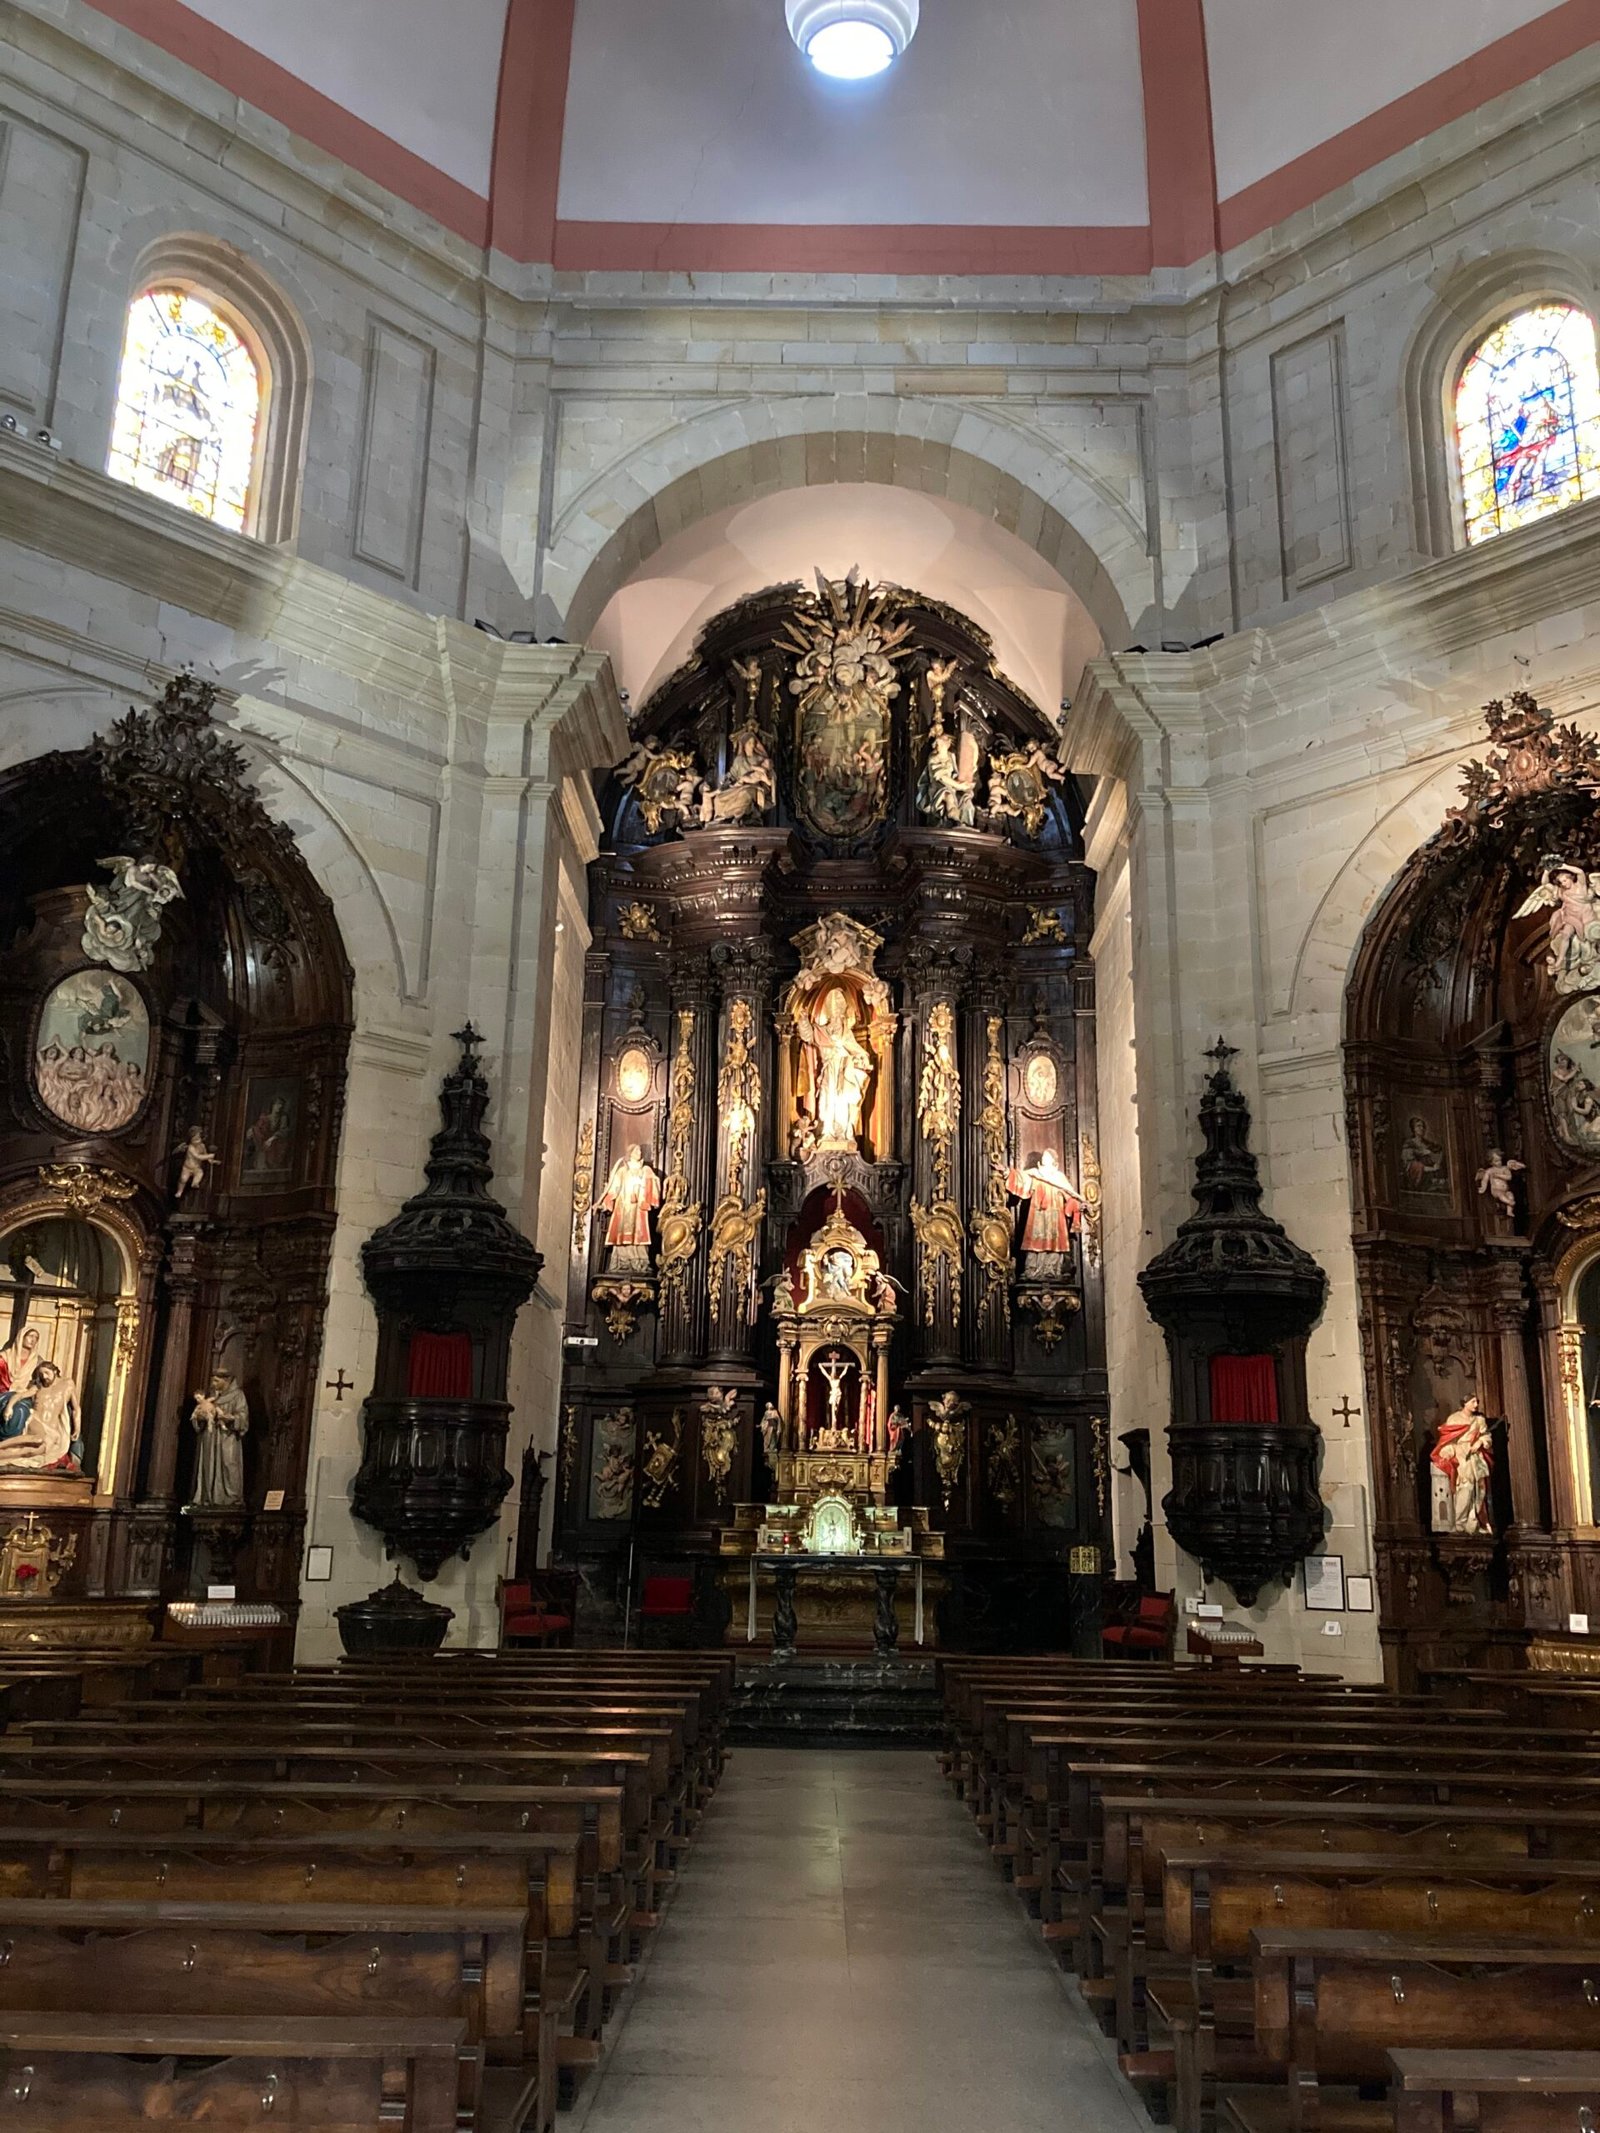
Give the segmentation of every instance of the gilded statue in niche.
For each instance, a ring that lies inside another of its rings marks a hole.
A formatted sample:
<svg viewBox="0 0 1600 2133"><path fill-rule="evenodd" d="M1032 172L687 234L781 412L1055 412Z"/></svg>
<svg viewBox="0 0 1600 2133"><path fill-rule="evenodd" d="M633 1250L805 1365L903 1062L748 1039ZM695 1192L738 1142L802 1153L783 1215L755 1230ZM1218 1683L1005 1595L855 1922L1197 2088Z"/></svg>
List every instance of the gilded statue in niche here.
<svg viewBox="0 0 1600 2133"><path fill-rule="evenodd" d="M633 1143L611 1169L604 1192L595 1204L594 1213L609 1217L605 1237L607 1271L622 1273L644 1273L649 1271L651 1248L650 1220L652 1212L662 1203L661 1182L639 1143Z"/></svg>
<svg viewBox="0 0 1600 2133"><path fill-rule="evenodd" d="M679 828L697 818L702 781L693 751L664 749L654 738L640 741L618 773L624 785L632 791L648 834L655 836L665 829Z"/></svg>
<svg viewBox="0 0 1600 2133"><path fill-rule="evenodd" d="M896 1027L887 983L873 972L882 937L837 912L796 937L803 959L801 971L785 993L778 1018L780 1031L790 1033L794 1042L794 1115L790 1127L791 1150L802 1161L824 1152L857 1152L865 1136L875 1084Z"/></svg>
<svg viewBox="0 0 1600 2133"><path fill-rule="evenodd" d="M124 1249L105 1228L56 1207L28 1213L0 1246L0 1472L0 1477L47 1478L67 1484L65 1497L88 1490L87 1479L109 1453L114 1460L114 1440L136 1338L138 1306Z"/></svg>
<svg viewBox="0 0 1600 2133"><path fill-rule="evenodd" d="M870 588L856 567L843 582L831 582L818 571L818 605L803 619L787 621L783 642L799 656L789 692L795 697L795 797L797 814L817 835L836 839L858 838L881 822L888 806L887 770L891 707L900 690L894 659L913 629L910 621L889 622L890 594Z"/></svg>
<svg viewBox="0 0 1600 2133"><path fill-rule="evenodd" d="M1007 1181L1009 1194L1027 1205L1022 1237L1024 1280L1057 1279L1065 1272L1073 1238L1083 1219L1084 1201L1065 1174L1054 1151L1048 1147L1034 1156L1028 1167L1010 1170Z"/></svg>
<svg viewBox="0 0 1600 2133"><path fill-rule="evenodd" d="M1448 1415L1440 1425L1429 1452L1431 1525L1436 1534L1486 1534L1491 1532L1490 1489L1494 1452L1491 1432L1494 1425L1482 1414L1477 1396L1468 1396L1460 1408Z"/></svg>
<svg viewBox="0 0 1600 2133"><path fill-rule="evenodd" d="M953 736L938 716L930 731L917 791L917 807L928 821L947 826L974 827L976 814L976 793L979 775L979 745L973 733L959 728Z"/></svg>
<svg viewBox="0 0 1600 2133"><path fill-rule="evenodd" d="M988 794L988 812L997 824L1021 825L1029 837L1037 838L1044 824L1052 788L1063 780L1064 773L1058 761L1036 742L1024 749L996 756L991 761Z"/></svg>
<svg viewBox="0 0 1600 2133"><path fill-rule="evenodd" d="M745 721L732 736L732 753L726 774L719 786L707 784L701 801L701 827L729 827L761 822L777 802L776 776L770 752L753 719Z"/></svg>

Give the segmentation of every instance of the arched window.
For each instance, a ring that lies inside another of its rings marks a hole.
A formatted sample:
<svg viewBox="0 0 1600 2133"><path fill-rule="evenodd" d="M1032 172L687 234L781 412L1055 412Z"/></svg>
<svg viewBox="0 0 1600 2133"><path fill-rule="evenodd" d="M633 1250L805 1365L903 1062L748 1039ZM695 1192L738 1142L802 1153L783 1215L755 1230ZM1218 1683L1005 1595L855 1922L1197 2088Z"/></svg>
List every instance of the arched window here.
<svg viewBox="0 0 1600 2133"><path fill-rule="evenodd" d="M1467 541L1473 545L1600 493L1600 378L1594 322L1575 305L1551 301L1532 306L1504 319L1470 352L1456 386L1454 414L1459 477Z"/></svg>
<svg viewBox="0 0 1600 2133"><path fill-rule="evenodd" d="M128 314L108 471L111 475L235 530L253 530L259 480L262 419L268 384L265 367L233 321L198 291L174 285L146 288L134 299Z"/></svg>

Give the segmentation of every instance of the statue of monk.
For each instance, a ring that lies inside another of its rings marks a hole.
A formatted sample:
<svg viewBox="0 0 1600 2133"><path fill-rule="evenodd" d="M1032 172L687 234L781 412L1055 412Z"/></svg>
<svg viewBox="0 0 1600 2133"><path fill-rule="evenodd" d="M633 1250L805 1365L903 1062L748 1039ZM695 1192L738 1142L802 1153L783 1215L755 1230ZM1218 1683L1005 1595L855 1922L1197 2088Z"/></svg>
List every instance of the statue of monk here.
<svg viewBox="0 0 1600 2133"><path fill-rule="evenodd" d="M615 1272L642 1273L649 1270L651 1240L649 1222L651 1212L661 1204L661 1185L659 1176L646 1159L641 1145L635 1143L611 1169L604 1194L596 1203L595 1212L610 1216L605 1236L608 1269Z"/></svg>
<svg viewBox="0 0 1600 2133"><path fill-rule="evenodd" d="M1008 1194L1026 1203L1027 1213L1021 1242L1024 1278L1045 1279L1062 1276L1073 1235L1081 1223L1085 1203L1066 1176L1053 1150L1045 1149L1026 1170L1011 1169L1006 1177Z"/></svg>

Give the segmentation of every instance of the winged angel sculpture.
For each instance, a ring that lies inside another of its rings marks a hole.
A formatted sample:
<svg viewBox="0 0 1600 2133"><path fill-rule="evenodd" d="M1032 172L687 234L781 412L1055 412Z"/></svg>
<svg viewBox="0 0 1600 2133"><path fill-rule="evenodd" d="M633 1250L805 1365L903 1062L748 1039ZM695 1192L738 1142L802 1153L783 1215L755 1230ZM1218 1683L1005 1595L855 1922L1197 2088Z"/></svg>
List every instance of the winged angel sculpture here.
<svg viewBox="0 0 1600 2133"><path fill-rule="evenodd" d="M1541 858L1539 883L1514 914L1521 919L1543 909L1549 912L1549 941L1547 969L1557 992L1565 994L1600 988L1600 873L1590 873L1578 864L1557 854Z"/></svg>

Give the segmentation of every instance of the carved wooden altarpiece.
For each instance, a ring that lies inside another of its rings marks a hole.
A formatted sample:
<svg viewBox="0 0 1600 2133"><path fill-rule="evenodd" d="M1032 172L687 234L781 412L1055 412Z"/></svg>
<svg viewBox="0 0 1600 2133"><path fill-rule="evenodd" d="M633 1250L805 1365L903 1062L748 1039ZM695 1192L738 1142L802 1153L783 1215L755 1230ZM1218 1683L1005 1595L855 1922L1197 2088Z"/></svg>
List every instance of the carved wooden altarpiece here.
<svg viewBox="0 0 1600 2133"><path fill-rule="evenodd" d="M1376 1553L1384 1641L1392 1674L1408 1681L1422 1665L1549 1660L1574 1612L1600 1618L1600 1538L1595 1513L1600 1381L1600 1079L1600 744L1524 694L1486 708L1490 748L1464 772L1462 802L1401 873L1366 926L1347 995L1347 1122L1353 1174L1359 1319L1373 1428ZM1492 1425L1489 1493L1457 1521L1430 1453L1473 1396Z"/></svg>
<svg viewBox="0 0 1600 2133"><path fill-rule="evenodd" d="M939 602L852 575L757 594L719 616L636 718L633 754L601 790L605 848L593 868L568 1294L556 1547L585 1568L589 1593L613 1587L621 1564L712 1563L739 1507L794 1498L798 1462L826 1430L826 1457L862 1470L862 1501L883 1496L940 1557L942 1635L967 1642L1061 1644L1068 1554L1105 1536L1105 1381L1094 1060L1093 879L1081 859L1082 802L1048 719L1000 672L983 631ZM1049 1159L1081 1214L1063 1250L1024 1267L1016 1179ZM936 1442L929 1416L950 1395L962 1420Z"/></svg>
<svg viewBox="0 0 1600 2133"><path fill-rule="evenodd" d="M166 1602L222 1585L280 1610L279 1655L292 1649L305 1511L305 1472L321 1340L352 985L331 907L250 781L246 757L216 718L216 690L181 674L151 711L133 710L85 750L47 754L0 776L0 1647L90 1648L137 1644L160 1632Z"/></svg>

